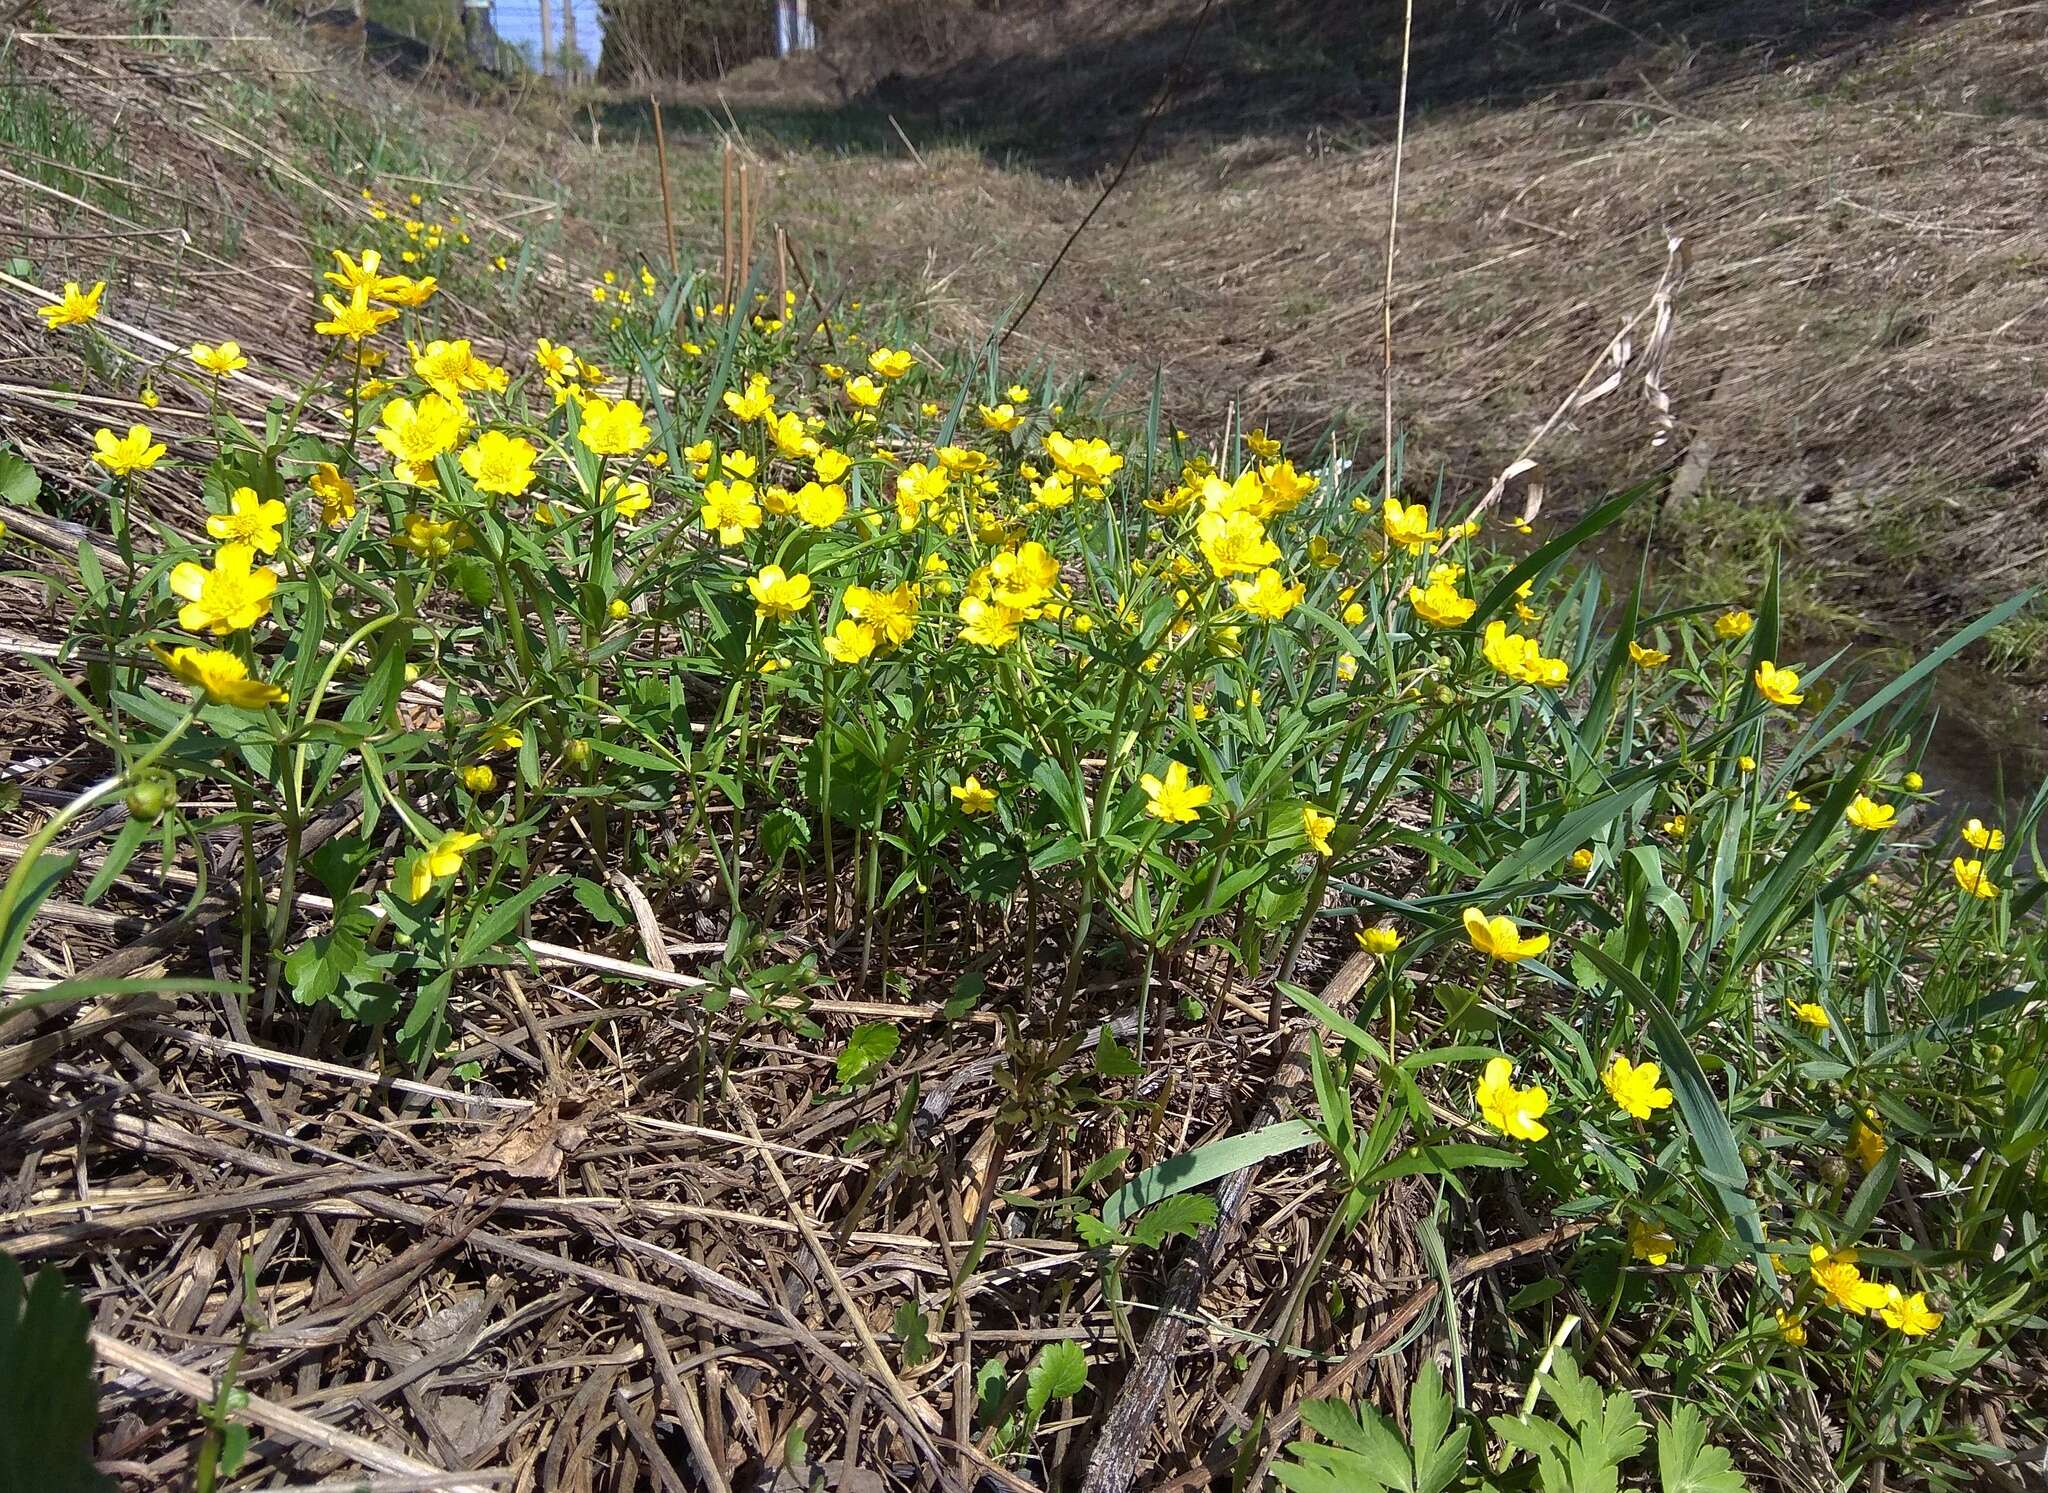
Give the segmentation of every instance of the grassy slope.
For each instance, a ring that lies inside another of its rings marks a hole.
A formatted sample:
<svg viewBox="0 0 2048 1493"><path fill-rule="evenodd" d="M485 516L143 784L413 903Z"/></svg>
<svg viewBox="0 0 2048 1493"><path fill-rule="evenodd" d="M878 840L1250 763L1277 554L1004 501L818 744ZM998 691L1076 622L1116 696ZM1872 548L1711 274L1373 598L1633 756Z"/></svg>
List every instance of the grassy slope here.
<svg viewBox="0 0 2048 1493"><path fill-rule="evenodd" d="M1616 395L1565 422L1542 448L1554 501L1571 505L1693 452L1708 460L1705 495L1667 510L1658 566L1693 590L1746 591L1773 542L1791 545L1791 603L1810 627L1877 644L1969 615L2043 574L2048 493L2038 471L2041 408L2029 354L2048 327L2048 255L2023 148L2048 39L2038 18L2011 9L1654 4L1626 28L1585 15L1464 6L1418 38L1394 316L1398 409L1424 464L1445 469L1453 492L1479 491L1563 399L1658 280L1667 227L1693 248L1666 379L1681 437L1656 447L1633 366ZM1140 163L1081 241L1014 343L1073 364L1167 370L1169 406L1192 412L1241 398L1248 421L1301 432L1333 419L1376 426L1395 44L1387 6L1224 5L1211 19ZM955 329L974 334L1028 291L1090 202L1184 40L1195 6L1041 3L960 15L951 51L924 29L879 58L875 37L803 66L756 65L671 112L694 137L676 152L694 222L714 197L711 132L735 133L769 181L768 210L820 248L917 299ZM1996 638L1988 662L2040 685L2045 625L2038 615ZM2005 711L1997 734L2039 742L2039 699ZM613 123L644 129L644 108L621 102Z"/></svg>

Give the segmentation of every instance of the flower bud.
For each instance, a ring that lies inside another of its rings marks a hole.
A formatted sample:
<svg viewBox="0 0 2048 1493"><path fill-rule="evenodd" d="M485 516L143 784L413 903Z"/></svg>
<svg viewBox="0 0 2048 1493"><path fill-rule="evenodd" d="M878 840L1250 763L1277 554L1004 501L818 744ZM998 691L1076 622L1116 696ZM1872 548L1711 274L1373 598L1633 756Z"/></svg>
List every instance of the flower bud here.
<svg viewBox="0 0 2048 1493"><path fill-rule="evenodd" d="M176 780L170 773L157 769L148 769L130 784L125 801L128 813L139 821L154 823L176 800Z"/></svg>

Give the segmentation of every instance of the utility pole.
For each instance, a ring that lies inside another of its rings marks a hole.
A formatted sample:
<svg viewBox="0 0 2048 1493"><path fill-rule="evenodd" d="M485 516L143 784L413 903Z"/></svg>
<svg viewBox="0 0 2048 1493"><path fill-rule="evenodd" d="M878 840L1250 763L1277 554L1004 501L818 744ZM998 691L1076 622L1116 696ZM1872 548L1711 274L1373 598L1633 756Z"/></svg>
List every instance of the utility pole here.
<svg viewBox="0 0 2048 1493"><path fill-rule="evenodd" d="M576 81L581 62L577 33L575 0L563 0L563 23L562 66L571 83Z"/></svg>
<svg viewBox="0 0 2048 1493"><path fill-rule="evenodd" d="M545 78L549 74L552 44L550 7L549 0L539 0L539 72Z"/></svg>
<svg viewBox="0 0 2048 1493"><path fill-rule="evenodd" d="M497 63L495 34L491 13L492 0L463 0L462 11L463 29L472 61L486 70L495 70Z"/></svg>

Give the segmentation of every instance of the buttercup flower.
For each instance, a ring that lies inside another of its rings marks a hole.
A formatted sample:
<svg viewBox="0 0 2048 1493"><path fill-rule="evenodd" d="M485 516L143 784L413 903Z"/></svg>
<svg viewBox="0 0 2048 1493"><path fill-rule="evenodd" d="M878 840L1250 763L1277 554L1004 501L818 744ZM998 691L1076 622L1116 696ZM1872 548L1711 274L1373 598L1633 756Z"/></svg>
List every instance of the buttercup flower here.
<svg viewBox="0 0 2048 1493"><path fill-rule="evenodd" d="M399 314L395 308L371 305L367 291L359 285L346 303L331 294L322 295L322 303L328 313L328 320L315 323L314 329L317 334L359 342L373 335Z"/></svg>
<svg viewBox="0 0 2048 1493"><path fill-rule="evenodd" d="M1333 854L1329 836L1337 823L1335 815L1322 813L1312 805L1304 805L1302 809L1302 823L1304 834L1312 848L1320 855L1327 858Z"/></svg>
<svg viewBox="0 0 2048 1493"><path fill-rule="evenodd" d="M2005 848L2006 838L2002 828L1985 826L1981 820L1973 817L1963 827L1962 836L1970 846L1980 851L1996 852Z"/></svg>
<svg viewBox="0 0 2048 1493"><path fill-rule="evenodd" d="M1507 1057L1495 1057L1489 1061L1475 1090L1475 1104L1485 1122L1502 1135L1515 1139L1538 1141L1548 1135L1548 1128L1539 1121L1549 1108L1548 1092L1538 1084L1519 1089L1512 1083L1513 1065Z"/></svg>
<svg viewBox="0 0 2048 1493"><path fill-rule="evenodd" d="M1661 1070L1656 1062L1633 1064L1618 1052L1601 1075L1603 1085L1614 1103L1626 1113L1639 1120L1650 1120L1653 1111L1670 1107L1674 1101L1672 1091L1659 1085Z"/></svg>
<svg viewBox="0 0 2048 1493"><path fill-rule="evenodd" d="M96 451L91 459L117 477L152 468L165 454L166 448L161 442L153 442L150 430L145 425L131 425L126 437L116 438L110 429L101 428L94 433Z"/></svg>
<svg viewBox="0 0 2048 1493"><path fill-rule="evenodd" d="M230 513L208 515L205 527L209 536L225 544L242 544L264 555L275 554L281 542L281 526L285 523L287 510L282 501L261 499L253 489L243 486L235 489L230 497Z"/></svg>
<svg viewBox="0 0 2048 1493"><path fill-rule="evenodd" d="M728 390L722 395L722 404L742 423L767 420L773 415L773 396L766 376L756 374L744 391Z"/></svg>
<svg viewBox="0 0 2048 1493"><path fill-rule="evenodd" d="M587 449L600 456L631 456L646 447L653 438L638 404L622 398L614 403L600 398L584 400L579 413L579 439Z"/></svg>
<svg viewBox="0 0 2048 1493"><path fill-rule="evenodd" d="M795 496L795 513L804 523L817 528L828 528L837 523L845 514L847 507L847 496L845 488L836 483L822 484L814 481L805 483Z"/></svg>
<svg viewBox="0 0 2048 1493"><path fill-rule="evenodd" d="M179 612L179 626L190 632L210 632L218 636L249 628L270 612L270 599L279 579L268 567L252 568L253 550L246 545L230 544L219 550L211 570L189 561L174 566L168 579L171 591L187 603Z"/></svg>
<svg viewBox="0 0 2048 1493"><path fill-rule="evenodd" d="M1952 860L1952 872L1957 885L1966 892L1984 900L1994 899L1999 893L2000 889L1986 873L1982 861L1977 859L1966 859L1959 856Z"/></svg>
<svg viewBox="0 0 2048 1493"><path fill-rule="evenodd" d="M975 775L970 774L962 784L951 785L949 789L950 795L966 815L978 815L990 812L996 807L998 797L995 791L981 784Z"/></svg>
<svg viewBox="0 0 2048 1493"><path fill-rule="evenodd" d="M167 650L157 646L154 650L175 677L203 694L209 702L249 710L261 709L285 700L286 692L275 685L249 677L247 667L241 658L226 650L180 646Z"/></svg>
<svg viewBox="0 0 2048 1493"><path fill-rule="evenodd" d="M1092 485L1106 484L1124 465L1124 459L1102 438L1075 439L1055 430L1047 433L1042 443L1047 455L1059 470L1077 482Z"/></svg>
<svg viewBox="0 0 2048 1493"><path fill-rule="evenodd" d="M740 545L748 531L758 528L763 520L762 508L755 500L755 490L752 484L742 479L732 480L714 479L705 485L700 519L705 529L716 534L722 546Z"/></svg>
<svg viewBox="0 0 2048 1493"><path fill-rule="evenodd" d="M495 771L488 763L477 763L462 767L459 775L464 787L473 794L480 795L494 791L497 782Z"/></svg>
<svg viewBox="0 0 2048 1493"><path fill-rule="evenodd" d="M1255 573L1281 558L1279 549L1267 537L1263 523L1249 512L1206 511L1197 521L1197 542L1213 573L1220 578L1241 573Z"/></svg>
<svg viewBox="0 0 2048 1493"><path fill-rule="evenodd" d="M757 616L766 619L779 619L792 617L808 605L811 595L811 579L807 574L787 575L780 565L769 564L747 580L746 585L755 602Z"/></svg>
<svg viewBox="0 0 2048 1493"><path fill-rule="evenodd" d="M408 901L419 901L427 895L438 881L454 876L460 871L464 855L481 841L481 835L468 832L451 832L444 834L414 859L408 886Z"/></svg>
<svg viewBox="0 0 2048 1493"><path fill-rule="evenodd" d="M1412 607L1424 621L1437 628L1447 629L1459 626L1470 620L1476 610L1476 600L1462 596L1453 585L1432 583L1428 588L1409 587L1408 596Z"/></svg>
<svg viewBox="0 0 2048 1493"><path fill-rule="evenodd" d="M848 400L860 409L872 409L880 404L885 389L865 374L849 379L843 386Z"/></svg>
<svg viewBox="0 0 2048 1493"><path fill-rule="evenodd" d="M1496 671L1512 679L1554 689L1562 687L1568 680L1568 667L1563 659L1543 657L1538 640L1507 631L1504 622L1495 619L1487 625L1482 644L1483 655ZM1427 619L1433 620L1411 588L1411 599ZM1431 588L1422 594L1426 599L1439 589L1432 583ZM1469 617L1473 604L1467 601L1464 610ZM1455 591L1445 587L1449 594L1456 595Z"/></svg>
<svg viewBox="0 0 2048 1493"><path fill-rule="evenodd" d="M835 662L844 665L859 663L872 655L876 651L877 637L875 630L865 623L849 618L842 618L831 632L822 638L823 651Z"/></svg>
<svg viewBox="0 0 2048 1493"><path fill-rule="evenodd" d="M357 509L357 494L354 484L342 475L333 463L322 462L317 464L309 479L309 486L321 505L321 522L329 528L342 527L354 517Z"/></svg>
<svg viewBox="0 0 2048 1493"><path fill-rule="evenodd" d="M958 609L958 615L963 624L960 634L962 640L980 647L998 649L1007 646L1018 638L1023 617L1021 612L977 596L970 595L963 598Z"/></svg>
<svg viewBox="0 0 2048 1493"><path fill-rule="evenodd" d="M1748 611L1738 609L1725 612L1716 617L1713 625L1716 636L1724 640L1734 640L1745 636L1754 628L1754 618Z"/></svg>
<svg viewBox="0 0 2048 1493"><path fill-rule="evenodd" d="M1817 1003L1807 1002L1793 1002L1790 1008L1793 1017L1811 1030L1816 1037L1825 1033L1831 1025L1831 1020L1826 1009Z"/></svg>
<svg viewBox="0 0 2048 1493"><path fill-rule="evenodd" d="M1664 1266L1676 1248L1674 1238L1660 1227L1641 1217L1631 1217L1629 1225L1629 1243L1632 1256L1653 1266Z"/></svg>
<svg viewBox="0 0 2048 1493"><path fill-rule="evenodd" d="M1632 660L1637 666L1645 670L1653 670L1669 662L1671 654L1667 651L1647 646L1632 640L1629 644L1629 653Z"/></svg>
<svg viewBox="0 0 2048 1493"><path fill-rule="evenodd" d="M892 590L883 591L857 585L848 586L843 599L846 612L874 628L880 644L893 647L908 643L915 631L919 591L916 585L905 581Z"/></svg>
<svg viewBox="0 0 2048 1493"><path fill-rule="evenodd" d="M1514 920L1504 915L1488 916L1477 906L1463 910L1462 921L1469 940L1475 949L1492 959L1511 964L1543 953L1550 945L1550 935L1541 931L1525 938Z"/></svg>
<svg viewBox="0 0 2048 1493"><path fill-rule="evenodd" d="M900 378L907 374L914 365L914 357L909 351L878 347L871 352L867 361L870 369L879 376L892 380Z"/></svg>
<svg viewBox="0 0 2048 1493"><path fill-rule="evenodd" d="M190 349L190 358L201 369L217 377L231 377L248 366L248 359L242 356L237 342L230 340L214 346L196 342Z"/></svg>
<svg viewBox="0 0 2048 1493"><path fill-rule="evenodd" d="M1774 1320L1777 1331L1784 1341L1794 1347L1803 1347L1808 1339L1803 1319L1796 1313L1781 1307L1774 1309Z"/></svg>
<svg viewBox="0 0 2048 1493"><path fill-rule="evenodd" d="M1404 505L1390 495L1383 500L1382 517L1382 533L1389 543L1398 545L1412 553L1419 552L1425 545L1442 537L1440 532L1430 527L1427 508L1421 504Z"/></svg>
<svg viewBox="0 0 2048 1493"><path fill-rule="evenodd" d="M481 492L514 497L524 492L535 478L534 464L539 454L537 448L523 438L494 430L485 432L460 453L460 464Z"/></svg>
<svg viewBox="0 0 2048 1493"><path fill-rule="evenodd" d="M1754 676L1757 687L1768 701L1785 708L1795 707L1803 701L1804 695L1799 691L1800 677L1794 670L1779 667L1769 660L1758 663Z"/></svg>
<svg viewBox="0 0 2048 1493"><path fill-rule="evenodd" d="M1023 422L1023 417L1010 402L992 406L984 404L978 406L981 422L988 429L1001 433L1008 433L1018 428Z"/></svg>
<svg viewBox="0 0 2048 1493"><path fill-rule="evenodd" d="M1289 586L1275 569L1268 567L1261 569L1251 582L1233 580L1230 584L1239 608L1262 621L1275 622L1284 619L1303 598L1306 588L1299 584Z"/></svg>
<svg viewBox="0 0 2048 1493"><path fill-rule="evenodd" d="M1809 1251L1810 1273L1814 1282L1837 1307L1853 1315L1862 1315L1887 1302L1886 1286L1863 1279L1857 1265L1858 1255L1853 1249L1831 1251L1821 1244L1814 1244Z"/></svg>
<svg viewBox="0 0 2048 1493"><path fill-rule="evenodd" d="M1401 941L1397 930L1384 925L1374 925L1358 931L1355 936L1358 943L1366 952L1382 957L1389 955L1397 950Z"/></svg>
<svg viewBox="0 0 2048 1493"><path fill-rule="evenodd" d="M1212 786L1190 782L1187 764L1172 759L1163 778L1147 773L1140 778L1140 786L1148 800L1146 814L1168 823L1190 823L1198 817L1199 810L1212 799Z"/></svg>
<svg viewBox="0 0 2048 1493"><path fill-rule="evenodd" d="M49 329L54 330L65 326L86 324L98 318L101 312L101 299L105 290L105 281L96 282L90 291L81 291L79 282L65 282L62 298L57 303L37 308L37 313Z"/></svg>
<svg viewBox="0 0 2048 1493"><path fill-rule="evenodd" d="M1887 1148L1882 1132L1882 1126L1874 1109L1866 1108L1851 1122L1849 1150L1866 1173L1875 1168L1881 1160Z"/></svg>
<svg viewBox="0 0 2048 1493"><path fill-rule="evenodd" d="M1896 817L1895 807L1878 803L1859 792L1846 811L1844 816L1848 823L1860 830L1867 832L1878 832L1892 827Z"/></svg>
<svg viewBox="0 0 2048 1493"><path fill-rule="evenodd" d="M1909 1297L1892 1284L1883 1287L1884 1301L1876 1307L1876 1314L1886 1325L1909 1337L1925 1336L1936 1330L1943 1320L1942 1314L1928 1308L1924 1293L1915 1291Z"/></svg>
<svg viewBox="0 0 2048 1493"><path fill-rule="evenodd" d="M438 393L428 393L416 403L403 397L390 400L382 408L375 434L379 444L400 463L418 473L430 469L436 458L455 449L468 418L461 404Z"/></svg>

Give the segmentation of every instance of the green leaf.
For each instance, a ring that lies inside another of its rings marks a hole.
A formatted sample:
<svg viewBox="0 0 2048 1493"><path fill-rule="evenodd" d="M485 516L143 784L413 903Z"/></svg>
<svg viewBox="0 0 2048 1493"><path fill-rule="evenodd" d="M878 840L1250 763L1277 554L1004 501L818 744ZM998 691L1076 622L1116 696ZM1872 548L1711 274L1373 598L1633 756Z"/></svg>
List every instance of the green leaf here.
<svg viewBox="0 0 2048 1493"><path fill-rule="evenodd" d="M1174 1236L1193 1237L1214 1223L1218 1215L1216 1203L1204 1194L1182 1193L1165 1199L1135 1219L1129 1229L1130 1236L1141 1246L1157 1249Z"/></svg>
<svg viewBox="0 0 2048 1493"><path fill-rule="evenodd" d="M1747 1493L1748 1483L1741 1473L1735 1470L1730 1454L1724 1448L1707 1446L1707 1425L1692 1404L1678 1403L1671 1420L1659 1433L1656 1450L1661 1493Z"/></svg>
<svg viewBox="0 0 2048 1493"><path fill-rule="evenodd" d="M896 1027L886 1023L867 1023L856 1028L837 1057L835 1071L838 1082L843 1085L857 1085L892 1057L900 1047L901 1035Z"/></svg>
<svg viewBox="0 0 2048 1493"><path fill-rule="evenodd" d="M914 1370L932 1358L934 1351L930 1341L928 1321L914 1300L906 1300L898 1306L892 1317L892 1329L900 1340L900 1359L905 1371Z"/></svg>
<svg viewBox="0 0 2048 1493"><path fill-rule="evenodd" d="M1137 1077L1143 1070L1131 1050L1118 1042L1110 1026L1105 1023L1099 1030L1094 1056L1094 1067L1098 1075L1107 1078Z"/></svg>
<svg viewBox="0 0 2048 1493"><path fill-rule="evenodd" d="M0 1488L21 1493L100 1493L114 1484L95 1470L92 1457L97 1421L97 1390L89 1332L92 1315L79 1295L67 1288L58 1272L45 1268L25 1290L21 1272L11 1259L0 1253Z"/></svg>
<svg viewBox="0 0 2048 1493"><path fill-rule="evenodd" d="M28 508L34 505L41 491L41 479L33 467L23 458L11 451L0 451L0 500L17 507Z"/></svg>
<svg viewBox="0 0 2048 1493"><path fill-rule="evenodd" d="M1037 1356L1027 1372L1026 1406L1035 1420L1054 1399L1070 1399L1085 1388L1087 1380L1087 1362L1084 1350L1079 1343L1069 1341L1047 1345Z"/></svg>
<svg viewBox="0 0 2048 1493"><path fill-rule="evenodd" d="M607 890L600 884L587 878L578 877L573 880L570 887L573 898L593 920L615 927L624 926L629 920L626 912L618 906Z"/></svg>
<svg viewBox="0 0 2048 1493"><path fill-rule="evenodd" d="M554 873L537 879L475 920L462 939L457 959L458 964L467 965L498 946L513 934L525 913L534 903L571 879L566 873Z"/></svg>
<svg viewBox="0 0 2048 1493"><path fill-rule="evenodd" d="M17 898L9 910L6 924L0 927L0 981L12 973L36 911L73 869L79 859L74 855L45 851L24 875ZM17 865L7 867L7 878L20 873Z"/></svg>
<svg viewBox="0 0 2048 1493"><path fill-rule="evenodd" d="M1143 1172L1110 1197L1103 1210L1103 1218L1111 1227L1120 1227L1136 1213L1174 1194L1190 1191L1242 1169L1316 1143L1317 1134L1306 1122L1296 1119L1210 1143L1161 1162Z"/></svg>

